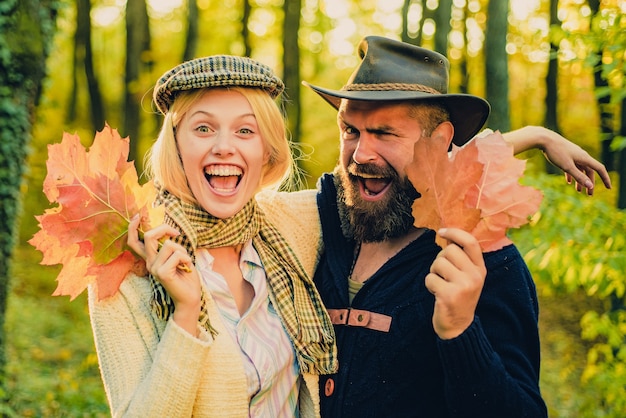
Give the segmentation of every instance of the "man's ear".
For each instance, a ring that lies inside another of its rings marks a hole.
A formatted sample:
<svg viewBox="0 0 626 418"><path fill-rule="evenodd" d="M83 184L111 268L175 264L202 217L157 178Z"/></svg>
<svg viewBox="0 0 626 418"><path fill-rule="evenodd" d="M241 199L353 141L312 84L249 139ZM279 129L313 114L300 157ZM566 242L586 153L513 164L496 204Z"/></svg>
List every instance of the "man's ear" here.
<svg viewBox="0 0 626 418"><path fill-rule="evenodd" d="M443 140L448 144L451 144L452 139L454 135L454 127L450 121L445 121L438 125L434 130L431 136L433 138L437 138Z"/></svg>

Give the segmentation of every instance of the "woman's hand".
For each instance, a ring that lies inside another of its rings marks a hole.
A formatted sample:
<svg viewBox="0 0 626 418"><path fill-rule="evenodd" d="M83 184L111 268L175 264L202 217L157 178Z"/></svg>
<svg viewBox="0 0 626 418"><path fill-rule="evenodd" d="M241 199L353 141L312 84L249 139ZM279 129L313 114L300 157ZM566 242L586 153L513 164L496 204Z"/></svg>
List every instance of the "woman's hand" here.
<svg viewBox="0 0 626 418"><path fill-rule="evenodd" d="M551 140L544 141L543 152L547 160L565 172L566 181L570 184L574 181L577 192L580 192L586 189L588 195L592 195L595 183L595 175L598 174L607 188L611 189L611 181L604 165L590 156L586 151L576 144L571 142L552 131Z"/></svg>
<svg viewBox="0 0 626 418"><path fill-rule="evenodd" d="M473 322L478 301L483 287L486 274L486 269L481 249L479 243L471 234L460 229L452 228L447 228L439 230L439 235L449 241L448 245L440 251L430 268L430 272L425 279L426 288L435 296L435 304L432 321L434 329L438 336L443 339L452 339L464 332Z"/></svg>
<svg viewBox="0 0 626 418"><path fill-rule="evenodd" d="M139 237L138 229L140 220L138 216L129 222L128 238L127 242L130 248L145 260L147 269L163 286L173 301L175 306L173 317L175 322L193 335L197 335L197 323L200 312L202 290L199 275L192 262L191 258L184 247L167 239L180 233L169 225L163 224L144 233L143 242ZM182 270L180 265L188 267Z"/></svg>
<svg viewBox="0 0 626 418"><path fill-rule="evenodd" d="M568 184L575 182L576 190L580 192L586 189L588 195L592 195L595 184L595 176L597 172L606 188L611 188L611 180L604 165L592 157L582 148L556 132L541 126L527 126L522 128L503 134L504 139L513 145L515 155L533 148L541 149L549 162L564 171Z"/></svg>

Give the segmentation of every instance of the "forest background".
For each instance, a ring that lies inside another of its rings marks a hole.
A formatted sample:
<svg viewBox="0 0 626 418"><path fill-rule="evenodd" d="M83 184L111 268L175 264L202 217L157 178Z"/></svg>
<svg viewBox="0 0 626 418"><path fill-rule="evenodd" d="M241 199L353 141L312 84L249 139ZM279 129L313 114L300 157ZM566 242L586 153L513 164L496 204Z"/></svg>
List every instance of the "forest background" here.
<svg viewBox="0 0 626 418"><path fill-rule="evenodd" d="M541 387L552 417L626 417L626 311L625 306L626 182L619 182L626 166L626 116L625 95L626 2L622 0L364 0L188 0L4 0L0 2L0 336L0 415L14 417L93 417L109 415L91 335L85 294L70 302L67 297L52 297L60 267L40 266L41 254L27 243L37 229L35 217L50 206L42 192L48 144L60 142L63 132L78 133L86 147L106 122L132 141L132 157L140 172L143 155L155 137L161 120L150 104L152 85L164 71L189 58L213 54L249 55L273 67L286 82L289 101L284 103L293 140L301 146L301 166L311 187L321 173L332 169L337 159L338 141L333 109L312 92L301 87L300 80L339 89L357 63L356 45L363 36L374 34L401 39L446 53L451 62L451 91L473 93L487 98L494 108L487 127L504 131L527 125L544 125L558 131L603 161L611 173L614 186L610 191L598 186L593 198L576 193L537 152L527 153L528 167L524 182L544 190L544 202L530 225L510 233L530 266L540 294L542 351Z"/></svg>

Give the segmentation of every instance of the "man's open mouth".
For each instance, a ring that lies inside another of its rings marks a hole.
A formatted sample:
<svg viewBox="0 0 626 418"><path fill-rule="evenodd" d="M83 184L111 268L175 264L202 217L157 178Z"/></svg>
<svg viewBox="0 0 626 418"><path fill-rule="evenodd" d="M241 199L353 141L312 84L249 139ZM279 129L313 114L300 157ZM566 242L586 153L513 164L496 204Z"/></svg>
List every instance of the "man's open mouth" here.
<svg viewBox="0 0 626 418"><path fill-rule="evenodd" d="M374 197L378 195L388 188L391 183L392 179L386 177L382 177L374 175L364 174L360 174L355 178L357 178L361 189L363 193L367 196Z"/></svg>

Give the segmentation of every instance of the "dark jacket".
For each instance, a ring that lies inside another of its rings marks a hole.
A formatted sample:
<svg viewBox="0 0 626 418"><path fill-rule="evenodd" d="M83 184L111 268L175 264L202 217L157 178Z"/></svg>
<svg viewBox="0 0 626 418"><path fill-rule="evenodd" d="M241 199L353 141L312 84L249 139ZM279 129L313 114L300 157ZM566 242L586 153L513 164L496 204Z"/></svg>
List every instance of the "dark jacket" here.
<svg viewBox="0 0 626 418"><path fill-rule="evenodd" d="M548 415L538 387L540 352L537 322L538 306L533 280L517 249L512 245L484 255L488 272L473 324L460 336L449 341L437 338L432 326L434 299L425 287L424 279L440 248L434 243L434 231L428 231L392 258L366 282L353 300L352 307L391 316L391 323L388 333L357 326L335 325L339 362L339 373L329 376L320 376L321 417L496 417L500 418L523 417L540 418ZM341 231L336 202L336 192L331 175L326 175L320 180L321 190L317 197L322 225L324 248L314 279L327 309L349 308L347 285L355 244L345 239Z"/></svg>

